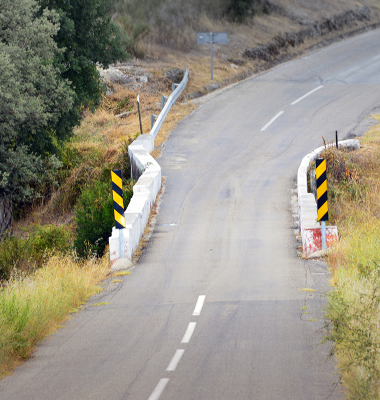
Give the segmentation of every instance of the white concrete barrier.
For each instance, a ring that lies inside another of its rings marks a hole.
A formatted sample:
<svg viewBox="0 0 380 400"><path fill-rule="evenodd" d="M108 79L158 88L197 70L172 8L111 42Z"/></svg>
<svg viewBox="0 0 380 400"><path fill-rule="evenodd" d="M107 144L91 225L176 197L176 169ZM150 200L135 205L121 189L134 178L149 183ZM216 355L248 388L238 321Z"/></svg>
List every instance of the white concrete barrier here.
<svg viewBox="0 0 380 400"><path fill-rule="evenodd" d="M321 227L318 221L317 204L314 195L307 192L307 176L311 161L314 161L325 148L326 147L321 146L305 156L302 161L298 170L297 177L298 207L299 205L299 226L301 234L303 247L303 252L306 257L308 257L314 253L322 250ZM326 226L326 234L327 248L332 247L334 243L338 240L338 231L336 226ZM360 149L360 142L356 139L351 139L338 142L339 146L349 148ZM335 144L331 144L329 146L335 146Z"/></svg>
<svg viewBox="0 0 380 400"><path fill-rule="evenodd" d="M171 107L184 89L188 80L188 70L185 69L184 77L182 81L176 89L169 97L165 105L150 133L140 136L132 143L128 146L128 150L131 167L131 174L134 179L138 179L133 188L133 196L124 214L126 222L126 228L120 230L113 227L112 235L109 239L110 257L111 267L122 268L130 264L134 253L138 247L141 238L147 225L152 207L161 188L161 167L150 154L154 149L154 141L159 129ZM123 263L117 261L127 261Z"/></svg>

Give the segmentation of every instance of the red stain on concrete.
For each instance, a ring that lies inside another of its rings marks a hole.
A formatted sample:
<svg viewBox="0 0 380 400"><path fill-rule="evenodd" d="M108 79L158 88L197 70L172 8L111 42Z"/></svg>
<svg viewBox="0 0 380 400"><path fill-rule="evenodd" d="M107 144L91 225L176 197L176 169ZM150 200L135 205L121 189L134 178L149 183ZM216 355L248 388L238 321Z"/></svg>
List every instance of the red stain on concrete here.
<svg viewBox="0 0 380 400"><path fill-rule="evenodd" d="M313 229L304 229L303 251L306 256L308 256L315 252L322 250L322 237L321 228L315 228ZM338 240L338 234L337 227L333 226L326 226L326 240L327 248L331 248Z"/></svg>

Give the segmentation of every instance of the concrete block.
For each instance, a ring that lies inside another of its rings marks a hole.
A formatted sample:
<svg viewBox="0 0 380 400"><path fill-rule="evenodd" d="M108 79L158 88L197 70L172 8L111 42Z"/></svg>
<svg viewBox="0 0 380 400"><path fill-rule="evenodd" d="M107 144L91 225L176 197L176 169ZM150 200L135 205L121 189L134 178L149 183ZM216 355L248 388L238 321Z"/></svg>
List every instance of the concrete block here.
<svg viewBox="0 0 380 400"><path fill-rule="evenodd" d="M128 228L119 230L114 227L112 230L112 234L109 239L110 257L111 269L116 260L121 258L125 258L132 259L131 252L130 239L131 239L130 235L130 231ZM122 234L121 243L120 242L120 235ZM121 257L121 251L122 249L123 257ZM120 247L121 244L121 249Z"/></svg>
<svg viewBox="0 0 380 400"><path fill-rule="evenodd" d="M132 267L132 263L130 259L126 258L119 258L114 261L112 266L111 267L112 270L116 271L125 270L131 267Z"/></svg>
<svg viewBox="0 0 380 400"><path fill-rule="evenodd" d="M308 229L304 229L303 246L303 251L306 257L318 251L322 251L322 239L321 228ZM336 226L326 226L326 240L327 248L332 248L334 244L338 241L338 231Z"/></svg>
<svg viewBox="0 0 380 400"><path fill-rule="evenodd" d="M133 189L134 194L141 193L149 193L151 198L154 202L157 195L161 187L161 169L149 168L139 179L135 185Z"/></svg>
<svg viewBox="0 0 380 400"><path fill-rule="evenodd" d="M135 150L139 150L144 149L147 153L151 153L154 149L154 138L152 135L148 134L143 134L145 135L141 135L131 143L128 147L129 154L131 157L131 155Z"/></svg>
<svg viewBox="0 0 380 400"><path fill-rule="evenodd" d="M138 246L149 219L150 213L161 187L161 166L149 155L154 149L154 140L162 123L164 120L170 108L187 84L188 78L188 70L186 69L184 74L184 78L178 87L168 98L164 108L158 117L153 129L149 134L141 135L132 143L128 147L128 151L131 167L131 174L134 179L139 179L133 189L133 195L127 209L124 213L127 228L122 230L124 235L123 242L124 257L131 260L134 253ZM116 229L113 229L111 238L109 237L111 265L113 265L117 259L120 259L120 249L119 234ZM125 261L120 261L120 264L125 264Z"/></svg>

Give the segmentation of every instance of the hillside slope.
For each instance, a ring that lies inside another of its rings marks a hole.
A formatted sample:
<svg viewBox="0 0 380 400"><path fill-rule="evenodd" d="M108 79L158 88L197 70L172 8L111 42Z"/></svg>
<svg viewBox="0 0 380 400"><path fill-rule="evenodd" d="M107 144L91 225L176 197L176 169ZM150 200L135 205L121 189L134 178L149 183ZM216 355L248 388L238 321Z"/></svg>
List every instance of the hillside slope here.
<svg viewBox="0 0 380 400"><path fill-rule="evenodd" d="M185 94L189 95L210 84L210 45L196 45L196 32L226 32L228 36L228 45L214 45L214 81L222 86L268 68L280 60L285 60L302 54L306 50L325 45L334 40L380 23L380 0L357 1L353 0L271 0L259 1L254 16L249 15L242 23L234 23L223 12L226 8L226 0L200 2L199 0L173 2L169 0L158 0L154 2L150 0L117 0L113 17L129 38L129 50L134 58L127 65L137 65L158 70L163 67L190 67L191 79ZM205 91L188 97L197 97Z"/></svg>

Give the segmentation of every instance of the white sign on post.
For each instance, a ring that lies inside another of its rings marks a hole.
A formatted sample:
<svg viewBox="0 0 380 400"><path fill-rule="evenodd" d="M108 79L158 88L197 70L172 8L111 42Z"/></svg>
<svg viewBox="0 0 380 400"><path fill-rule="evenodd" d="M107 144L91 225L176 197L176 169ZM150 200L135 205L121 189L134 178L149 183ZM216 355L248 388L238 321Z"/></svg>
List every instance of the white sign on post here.
<svg viewBox="0 0 380 400"><path fill-rule="evenodd" d="M197 33L197 44L210 44L211 46L211 80L213 80L213 44L227 44L227 33L216 33L210 32L208 33Z"/></svg>

